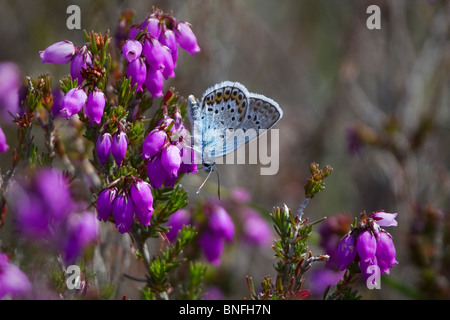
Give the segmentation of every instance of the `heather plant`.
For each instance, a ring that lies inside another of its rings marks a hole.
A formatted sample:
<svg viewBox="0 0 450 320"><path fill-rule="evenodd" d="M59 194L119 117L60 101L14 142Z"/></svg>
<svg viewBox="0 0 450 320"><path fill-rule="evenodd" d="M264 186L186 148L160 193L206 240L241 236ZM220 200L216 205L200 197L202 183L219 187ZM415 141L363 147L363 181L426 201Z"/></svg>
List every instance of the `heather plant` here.
<svg viewBox="0 0 450 320"><path fill-rule="evenodd" d="M88 299L111 298L117 287L98 285L94 262L97 248L102 245L101 229L112 230L120 236L130 238L135 259L144 265L145 276L126 274L122 276L140 284L140 298L145 299L200 299L214 296L207 289L216 286L210 275L224 263L227 248L242 244L255 248L273 248L275 261L273 267L275 277L267 275L256 288L251 273L246 277L250 300L305 299L310 297L310 288L305 287L305 278L319 261L340 272L338 281L328 283L323 295L324 299L359 299L358 291L351 286L360 273L367 285L377 286L379 280L370 270L376 267L382 275L397 264L393 237L381 227L396 226L395 215L381 211L361 215L359 222L345 221L346 230L327 242L325 253L313 254L310 243L314 228L328 222L325 217L311 222L306 211L309 202L325 188L325 180L332 174L333 168L312 163L304 189L304 199L295 212L285 205L269 210L252 205L246 191L237 189L220 198L189 197L183 185L183 177L199 173L198 162L190 144L189 126L186 120L188 92L181 94L173 88L163 90L165 81L175 76L180 48L192 55L202 53L191 24L155 8L143 21L134 24L131 12L121 15L115 39L109 33L84 32L85 42L78 46L67 39L57 42L38 53L43 64L69 65L69 74L56 84L48 73L34 78L28 76L22 85L17 85L15 68L4 64L0 65L0 75L11 79L11 89L0 92L0 98L13 102L6 112L16 127L18 144L13 146L0 128L0 152L11 154L11 166L2 176L0 194L0 210L2 223L6 214L13 216L13 227L17 236L12 242L1 242L0 265L0 298L39 298ZM74 290L68 286L66 271L70 265L80 265L81 271ZM17 101L8 96L14 90L20 93ZM45 279L39 278L34 268L46 275ZM323 234L324 238L334 233L334 229ZM44 142L42 147L37 141L38 134ZM2 124L9 121L2 115Z"/></svg>

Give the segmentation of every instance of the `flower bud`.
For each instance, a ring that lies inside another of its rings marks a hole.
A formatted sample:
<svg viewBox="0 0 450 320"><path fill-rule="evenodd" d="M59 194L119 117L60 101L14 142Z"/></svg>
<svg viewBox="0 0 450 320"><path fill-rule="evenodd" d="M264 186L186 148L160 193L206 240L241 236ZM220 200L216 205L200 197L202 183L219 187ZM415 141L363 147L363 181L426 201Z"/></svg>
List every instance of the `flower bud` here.
<svg viewBox="0 0 450 320"><path fill-rule="evenodd" d="M161 157L161 162L164 169L169 175L171 177L177 177L179 168L180 168L181 162L180 150L175 146L174 145L170 145L168 146L162 150Z"/></svg>
<svg viewBox="0 0 450 320"><path fill-rule="evenodd" d="M131 197L134 204L134 208L136 216L140 223L147 226L150 225L151 217L154 210L152 206L153 204L153 198L150 185L142 180L135 180L132 184L130 190Z"/></svg>
<svg viewBox="0 0 450 320"><path fill-rule="evenodd" d="M131 84L133 87L136 83L137 84L136 91L142 91L142 85L144 84L147 74L147 68L145 63L143 59L141 57L130 62L129 63L126 69L126 73L128 78L131 78Z"/></svg>
<svg viewBox="0 0 450 320"><path fill-rule="evenodd" d="M149 179L150 183L152 187L157 189L161 187L164 182L167 173L165 171L163 167L161 161L161 157L157 156L153 158L153 160L148 162L147 165L147 175Z"/></svg>
<svg viewBox="0 0 450 320"><path fill-rule="evenodd" d="M121 165L125 157L128 145L128 138L125 132L121 131L117 131L113 136L112 139L111 152L115 160L118 165Z"/></svg>
<svg viewBox="0 0 450 320"><path fill-rule="evenodd" d="M142 52L142 47L143 49L141 42L134 40L127 40L124 44L122 48L122 52L124 56L128 62L132 62L133 61L140 57Z"/></svg>
<svg viewBox="0 0 450 320"><path fill-rule="evenodd" d="M82 75L83 68L84 69L86 69L88 65L91 66L92 64L92 55L90 51L88 50L86 46L83 46L74 56L72 59L70 67L70 73L73 80L78 79L78 83L80 86L84 79Z"/></svg>
<svg viewBox="0 0 450 320"><path fill-rule="evenodd" d="M165 144L167 140L167 134L163 130L155 129L149 133L144 141L142 148L142 156L144 159L148 159L154 156L161 151Z"/></svg>
<svg viewBox="0 0 450 320"><path fill-rule="evenodd" d="M54 44L50 46L44 50L39 52L42 63L63 64L69 62L72 58L75 53L76 49L72 42L68 41L62 41Z"/></svg>
<svg viewBox="0 0 450 320"><path fill-rule="evenodd" d="M87 99L87 102L85 108L85 114L89 117L91 125L94 123L100 124L104 109L105 108L106 100L105 94L100 90L98 89L93 90L95 91L91 91Z"/></svg>
<svg viewBox="0 0 450 320"><path fill-rule="evenodd" d="M345 270L351 262L355 259L357 251L354 237L350 234L346 234L339 243L338 248L337 256L338 260L338 266L340 270Z"/></svg>
<svg viewBox="0 0 450 320"><path fill-rule="evenodd" d="M99 135L96 144L96 149L99 160L102 165L104 165L110 153L112 144L112 138L110 134L108 133L104 133L103 135Z"/></svg>
<svg viewBox="0 0 450 320"><path fill-rule="evenodd" d="M182 48L187 51L192 55L197 52L200 52L200 47L198 46L196 37L187 23L183 22L179 22L177 26L175 34L177 39L177 41L181 48Z"/></svg>
<svg viewBox="0 0 450 320"><path fill-rule="evenodd" d="M117 189L115 188L107 188L100 192L98 196L97 201L97 210L98 214L97 218L98 220L102 220L106 222L113 212L113 203L117 194Z"/></svg>
<svg viewBox="0 0 450 320"><path fill-rule="evenodd" d="M368 230L366 230L361 233L358 237L356 242L357 246L357 251L359 256L361 260L366 262L373 259L375 256L377 245L376 239L372 232Z"/></svg>
<svg viewBox="0 0 450 320"><path fill-rule="evenodd" d="M116 198L113 203L113 217L116 223L116 228L118 228L119 232L123 234L129 231L133 223L134 212L133 203L129 197L123 193L120 193Z"/></svg>
<svg viewBox="0 0 450 320"><path fill-rule="evenodd" d="M69 119L73 115L78 113L83 107L86 103L87 99L87 96L84 90L80 87L74 88L68 91L64 96L62 103L62 108L60 112L60 116Z"/></svg>
<svg viewBox="0 0 450 320"><path fill-rule="evenodd" d="M2 129L0 127L0 153L4 153L9 149L9 145L7 144L6 137Z"/></svg>

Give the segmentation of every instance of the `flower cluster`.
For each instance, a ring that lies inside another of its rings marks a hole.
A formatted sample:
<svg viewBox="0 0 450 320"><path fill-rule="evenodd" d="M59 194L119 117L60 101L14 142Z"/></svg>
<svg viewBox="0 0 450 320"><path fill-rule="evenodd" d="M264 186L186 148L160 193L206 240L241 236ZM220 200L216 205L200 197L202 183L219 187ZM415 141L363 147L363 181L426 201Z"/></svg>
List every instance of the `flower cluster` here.
<svg viewBox="0 0 450 320"><path fill-rule="evenodd" d="M127 233L130 229L134 221L134 216L143 225L147 226L150 225L152 213L153 213L153 198L151 188L149 184L142 180L130 176L131 182L129 187L126 182L120 191L114 186L106 188L99 193L97 203L98 220L102 220L106 222L111 216L115 222L116 226L120 233Z"/></svg>
<svg viewBox="0 0 450 320"><path fill-rule="evenodd" d="M170 118L167 114L159 123L147 136L144 141L142 148L142 158L147 160L147 174L151 185L155 188L161 188L163 184L167 186L173 187L180 173L188 173L195 174L198 170L193 149L191 149L187 139L188 133L182 121L181 114L177 108L174 118Z"/></svg>
<svg viewBox="0 0 450 320"><path fill-rule="evenodd" d="M144 85L153 97L162 97L163 80L175 76L174 70L177 64L178 50L178 46L187 51L192 55L200 50L197 40L188 23L176 20L173 16L164 13L156 9L141 23L131 26L129 33L128 40L123 44L122 49L123 55L127 61L126 74L131 80L132 85L136 85L136 91L142 91Z"/></svg>
<svg viewBox="0 0 450 320"><path fill-rule="evenodd" d="M23 295L27 293L31 288L31 284L28 279L26 275L15 265L10 262L7 255L0 252L0 300L1 300L7 297L18 297Z"/></svg>
<svg viewBox="0 0 450 320"><path fill-rule="evenodd" d="M359 261L362 275L366 281L372 274L370 266L378 266L380 271L380 276L384 273L389 274L389 269L398 263L396 259L396 251L391 235L380 227L397 226L397 222L395 219L398 213L387 213L383 211L378 211L370 214L367 218L365 214L361 214L361 220L358 226L354 228L347 234L343 237L339 244L338 251L338 265L341 270L346 269L350 263ZM376 278L372 280L375 282Z"/></svg>
<svg viewBox="0 0 450 320"><path fill-rule="evenodd" d="M17 215L16 219L18 230L31 241L39 241L57 246L57 250L62 251L66 262L70 263L74 262L88 245L96 240L98 233L98 226L93 213L79 208L83 205L76 202L72 199L67 178L59 171L55 169L43 169L32 175L30 180L23 179L20 183L14 184L11 194L15 195L11 200Z"/></svg>

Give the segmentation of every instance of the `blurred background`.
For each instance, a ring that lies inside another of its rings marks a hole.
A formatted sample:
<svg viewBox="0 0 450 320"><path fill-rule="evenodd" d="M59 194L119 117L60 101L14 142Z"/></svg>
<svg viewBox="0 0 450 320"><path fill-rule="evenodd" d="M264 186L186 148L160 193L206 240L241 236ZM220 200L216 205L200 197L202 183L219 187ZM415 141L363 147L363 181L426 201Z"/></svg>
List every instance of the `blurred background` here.
<svg viewBox="0 0 450 320"><path fill-rule="evenodd" d="M272 176L260 176L261 165L220 165L221 185L225 194L234 188L244 188L249 192L252 203L268 213L272 207L286 205L296 211L304 197L304 189L311 162L333 166L334 172L326 181L326 189L311 201L304 214L312 221L345 213L357 218L362 210L368 213L382 209L388 212L398 212L398 228L389 228L396 245L399 264L391 270L391 275L382 279L382 290L368 290L361 286L364 298L450 298L449 269L450 257L448 216L450 187L450 153L448 148L450 140L450 49L449 42L450 20L450 1L405 0L385 1L296 0L274 1L250 0L207 1L203 0L175 1L79 1L5 0L0 2L0 61L16 62L24 74L34 76L47 71L57 80L69 72L69 65L42 65L39 58L39 51L64 38L80 45L84 43L83 31L66 29L67 7L74 3L81 8L81 29L115 33L119 16L125 10L134 10L136 23L142 21L154 6L173 14L177 19L191 23L201 49L200 53L191 56L184 51L180 51L175 78L165 82L165 88L174 87L184 98L193 93L198 99L208 87L225 80L238 81L247 87L249 91L263 94L278 102L285 115L275 128L279 129L279 172ZM241 298L247 295L244 275L253 276L256 284L267 274L273 274L273 252L268 246L252 255L236 247L226 255L228 267L233 270L233 288L226 292L226 298ZM191 203L198 197L207 198L216 196L216 180L213 175L201 195L196 196L195 191L207 175L201 174L185 177L183 183L189 190ZM381 8L381 29L369 30L365 24L370 15L365 10L374 3ZM324 253L317 234L311 250L316 254ZM114 265L125 261L132 266L133 258L115 258ZM10 159L8 154L1 156L1 165L7 167ZM14 134L13 128L4 127L6 134Z"/></svg>

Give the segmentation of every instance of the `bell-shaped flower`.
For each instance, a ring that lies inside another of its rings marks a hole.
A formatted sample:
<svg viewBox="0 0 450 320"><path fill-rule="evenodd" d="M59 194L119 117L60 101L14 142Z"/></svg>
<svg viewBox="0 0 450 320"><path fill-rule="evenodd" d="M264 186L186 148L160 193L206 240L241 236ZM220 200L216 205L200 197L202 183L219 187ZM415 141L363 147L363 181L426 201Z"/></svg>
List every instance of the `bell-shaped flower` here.
<svg viewBox="0 0 450 320"><path fill-rule="evenodd" d="M212 204L210 210L210 215L208 225L209 229L217 236L223 237L226 241L230 241L234 238L235 230L234 224L231 218L224 208L218 205Z"/></svg>
<svg viewBox="0 0 450 320"><path fill-rule="evenodd" d="M145 63L143 59L141 57L130 62L129 63L126 69L126 73L128 78L131 78L131 84L132 86L137 85L136 87L136 91L143 91L142 87L144 83L147 76L147 68Z"/></svg>
<svg viewBox="0 0 450 320"><path fill-rule="evenodd" d="M148 159L154 156L160 152L164 146L167 140L167 135L165 131L164 130L154 129L147 136L144 141L142 148L142 154L141 154L144 159Z"/></svg>
<svg viewBox="0 0 450 320"><path fill-rule="evenodd" d="M357 251L359 256L361 260L366 262L373 259L375 255L377 248L377 243L375 235L369 230L365 230L358 236L356 241Z"/></svg>
<svg viewBox="0 0 450 320"><path fill-rule="evenodd" d="M110 134L108 133L103 133L105 134L100 134L96 142L96 149L99 160L103 166L106 162L111 151L112 142L112 138Z"/></svg>
<svg viewBox="0 0 450 320"><path fill-rule="evenodd" d="M386 273L389 274L389 269L399 263L396 259L396 251L391 235L382 229L378 236L377 243L376 256L378 265L382 273Z"/></svg>
<svg viewBox="0 0 450 320"><path fill-rule="evenodd" d="M98 220L102 220L106 222L113 212L113 203L117 194L117 189L115 188L106 188L99 193L97 200L97 204L96 206L98 214L97 218Z"/></svg>
<svg viewBox="0 0 450 320"><path fill-rule="evenodd" d="M115 199L113 203L113 217L115 221L116 225L120 233L127 233L130 229L133 223L134 215L134 209L132 200L125 194L121 192Z"/></svg>
<svg viewBox="0 0 450 320"><path fill-rule="evenodd" d="M153 198L150 185L147 183L137 178L132 184L130 188L130 192L134 205L135 214L140 223L147 226L150 225L151 217L154 210L153 207Z"/></svg>
<svg viewBox="0 0 450 320"><path fill-rule="evenodd" d="M189 225L190 219L190 212L184 209L180 209L174 213L170 216L167 224L172 228L165 234L171 243L177 238L177 235L184 225Z"/></svg>
<svg viewBox="0 0 450 320"><path fill-rule="evenodd" d="M171 50L166 46L162 46L164 68L162 70L162 74L163 76L166 80L170 77L175 77L175 71L174 73L175 65L174 61L173 59Z"/></svg>
<svg viewBox="0 0 450 320"><path fill-rule="evenodd" d="M176 66L176 63L178 55L178 45L176 37L174 32L170 29L166 28L161 34L158 39L162 45L166 46L171 50L171 54L173 59L174 66Z"/></svg>
<svg viewBox="0 0 450 320"><path fill-rule="evenodd" d="M117 165L121 165L125 157L128 145L128 138L125 132L118 130L112 137L112 139L111 152L117 164Z"/></svg>
<svg viewBox="0 0 450 320"><path fill-rule="evenodd" d="M167 147L163 148L161 155L161 162L164 169L169 175L171 177L177 177L179 168L180 168L181 162L180 150L175 146L173 145L168 145Z"/></svg>
<svg viewBox="0 0 450 320"><path fill-rule="evenodd" d="M152 187L157 189L161 187L165 180L167 174L164 169L161 162L161 157L157 156L147 163L147 175L149 179L150 183Z"/></svg>
<svg viewBox="0 0 450 320"><path fill-rule="evenodd" d="M104 92L98 89L95 89L89 93L86 104L84 110L86 115L89 117L91 125L94 123L100 124L106 102L106 98Z"/></svg>
<svg viewBox="0 0 450 320"><path fill-rule="evenodd" d="M87 99L87 96L85 92L81 87L76 87L78 88L73 88L68 91L64 96L62 103L62 108L60 112L60 116L69 119L73 115L78 113L83 107L86 103Z"/></svg>
<svg viewBox="0 0 450 320"><path fill-rule="evenodd" d="M346 234L339 243L338 248L337 256L338 258L338 266L340 270L345 270L348 266L355 258L357 253L356 242L354 238L351 234Z"/></svg>
<svg viewBox="0 0 450 320"><path fill-rule="evenodd" d="M143 47L143 53L149 66L155 70L159 70L163 69L165 65L164 63L165 55L164 57L165 52L163 51L163 47L159 41L155 38L150 37L145 40Z"/></svg>
<svg viewBox="0 0 450 320"><path fill-rule="evenodd" d="M193 56L196 52L200 52L200 48L197 43L197 39L193 32L192 31L189 24L185 22L179 22L175 30L175 34L177 39L177 41L181 48L182 48L187 51Z"/></svg>
<svg viewBox="0 0 450 320"><path fill-rule="evenodd" d="M142 51L143 47L141 42L134 40L127 40L122 47L122 53L128 62L131 62L135 60L141 56Z"/></svg>
<svg viewBox="0 0 450 320"><path fill-rule="evenodd" d="M159 69L155 69L150 66L149 67L147 71L147 75L145 81L145 86L153 98L163 96L162 90L163 88L163 80L164 82L162 71Z"/></svg>
<svg viewBox="0 0 450 320"><path fill-rule="evenodd" d="M78 85L81 85L84 79L82 75L82 71L88 67L86 66L92 66L92 56L91 52L87 49L87 46L83 46L82 48L78 50L72 59L70 67L70 73L73 80L78 79Z"/></svg>
<svg viewBox="0 0 450 320"><path fill-rule="evenodd" d="M377 211L370 214L369 217L373 219L378 225L383 227L396 226L398 225L398 223L395 219L397 215L397 213L389 213L385 212L382 210L378 211Z"/></svg>
<svg viewBox="0 0 450 320"><path fill-rule="evenodd" d="M68 41L62 41L54 44L50 46L44 50L39 52L42 63L62 64L67 63L71 60L74 55L76 51L76 48L72 42Z"/></svg>
<svg viewBox="0 0 450 320"><path fill-rule="evenodd" d="M216 266L220 265L220 259L224 249L224 238L216 234L207 228L199 237L199 244L202 248L205 256L209 262Z"/></svg>
<svg viewBox="0 0 450 320"><path fill-rule="evenodd" d="M25 294L30 291L32 287L30 282L24 272L15 265L9 261L8 257L4 254L0 252L0 300L3 300L5 298L17 298Z"/></svg>

